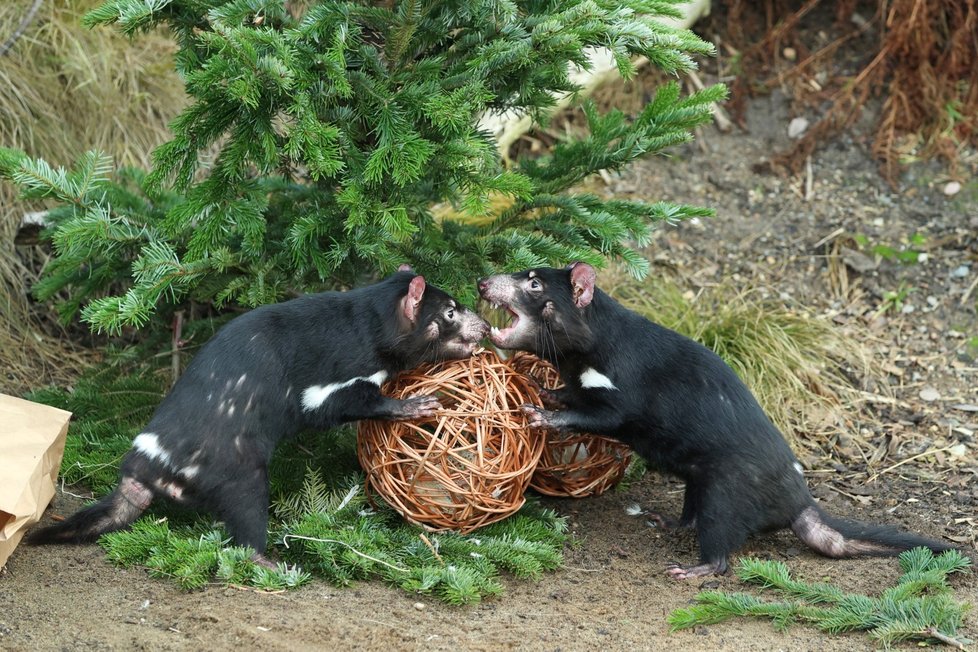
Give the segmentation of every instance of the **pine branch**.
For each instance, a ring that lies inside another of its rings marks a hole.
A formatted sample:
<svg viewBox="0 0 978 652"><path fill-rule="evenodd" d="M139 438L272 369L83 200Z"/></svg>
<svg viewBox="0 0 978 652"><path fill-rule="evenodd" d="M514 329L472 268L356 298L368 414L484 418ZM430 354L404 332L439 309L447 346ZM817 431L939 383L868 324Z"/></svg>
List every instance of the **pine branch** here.
<svg viewBox="0 0 978 652"><path fill-rule="evenodd" d="M720 622L735 616L768 617L780 631L796 621L805 621L828 633L865 631L876 641L886 646L905 640L935 640L954 645L961 644L954 636L967 606L953 601L946 579L951 572L966 572L972 562L958 551L950 551L935 558L931 551L922 548L902 553L900 563L905 572L896 585L886 590L879 598L845 593L837 587L821 583L807 583L792 579L786 566L780 562L742 559L736 573L744 581L798 600L787 602L767 602L747 594L728 594L712 591L699 594L694 606L673 612L668 619L673 630Z"/></svg>

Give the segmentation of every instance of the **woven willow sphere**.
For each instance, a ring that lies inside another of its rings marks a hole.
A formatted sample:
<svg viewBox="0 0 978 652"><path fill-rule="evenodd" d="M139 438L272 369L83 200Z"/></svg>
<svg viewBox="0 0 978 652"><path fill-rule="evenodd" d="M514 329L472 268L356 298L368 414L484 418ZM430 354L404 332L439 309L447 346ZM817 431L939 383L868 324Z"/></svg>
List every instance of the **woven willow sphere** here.
<svg viewBox="0 0 978 652"><path fill-rule="evenodd" d="M552 496L580 498L600 494L619 482L626 471L631 458L631 449L622 443L610 438L589 434L567 434L549 429L546 433L546 446L531 481L531 487L541 493ZM513 369L534 378L543 388L554 389L560 386L559 373L550 363L526 352L518 352L508 361Z"/></svg>
<svg viewBox="0 0 978 652"><path fill-rule="evenodd" d="M540 404L539 394L531 381L508 366L494 352L482 351L467 359L426 365L399 375L384 386L384 393L398 399L422 394L438 396L443 408L435 417L412 421L360 421L358 436L358 458L367 475L367 488L377 493L408 520L433 531L452 530L464 533L502 519L518 510L525 502L524 494L545 444L542 433L529 429L520 407L524 403Z"/></svg>

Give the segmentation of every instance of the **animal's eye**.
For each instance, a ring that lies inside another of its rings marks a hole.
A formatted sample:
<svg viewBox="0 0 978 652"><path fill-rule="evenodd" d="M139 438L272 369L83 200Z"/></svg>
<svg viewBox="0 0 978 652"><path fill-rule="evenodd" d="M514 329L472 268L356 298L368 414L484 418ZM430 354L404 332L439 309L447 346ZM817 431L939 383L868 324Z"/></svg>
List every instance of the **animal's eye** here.
<svg viewBox="0 0 978 652"><path fill-rule="evenodd" d="M454 316L455 312L454 308L449 308L445 314L446 318L450 320L454 319Z"/></svg>
<svg viewBox="0 0 978 652"><path fill-rule="evenodd" d="M537 278L533 278L531 279L530 280L530 288L535 290L539 289L543 286Z"/></svg>

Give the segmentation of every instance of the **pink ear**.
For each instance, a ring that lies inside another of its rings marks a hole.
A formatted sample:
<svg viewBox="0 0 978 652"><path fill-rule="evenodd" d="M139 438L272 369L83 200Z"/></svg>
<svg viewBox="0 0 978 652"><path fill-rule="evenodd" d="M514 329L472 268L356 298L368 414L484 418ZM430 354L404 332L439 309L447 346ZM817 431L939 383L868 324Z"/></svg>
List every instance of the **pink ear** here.
<svg viewBox="0 0 978 652"><path fill-rule="evenodd" d="M415 323L417 319L419 308L426 286L425 279L421 276L415 276L410 282L408 288L408 292L401 303L402 311L404 315L411 323Z"/></svg>
<svg viewBox="0 0 978 652"><path fill-rule="evenodd" d="M583 308L590 304L593 298L594 289L596 277L596 271L589 265L582 262L575 262L570 267L570 279L572 286L574 303L579 308Z"/></svg>

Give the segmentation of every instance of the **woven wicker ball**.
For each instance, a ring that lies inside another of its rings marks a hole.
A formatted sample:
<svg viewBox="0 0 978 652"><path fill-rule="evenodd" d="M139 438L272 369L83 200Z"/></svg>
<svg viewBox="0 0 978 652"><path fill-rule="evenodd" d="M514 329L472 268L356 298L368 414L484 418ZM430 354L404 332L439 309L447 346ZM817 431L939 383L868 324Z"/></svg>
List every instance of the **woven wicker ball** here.
<svg viewBox="0 0 978 652"><path fill-rule="evenodd" d="M631 448L622 443L610 438L584 433L565 434L551 429L546 435L546 446L531 481L531 487L541 493L552 496L581 498L601 494L621 480L631 460ZM508 361L514 370L532 377L544 388L555 389L561 386L558 372L550 363L526 352L518 352Z"/></svg>
<svg viewBox="0 0 978 652"><path fill-rule="evenodd" d="M431 531L452 530L464 533L502 519L518 510L525 502L524 494L544 447L544 436L538 431L530 430L520 406L525 403L539 404L540 398L534 385L490 351L482 351L469 358L426 365L401 374L384 386L384 394L397 398L421 395L437 395L443 407L433 418L410 421L360 421L357 447L359 462L366 472L368 491L374 491L409 520Z"/></svg>

